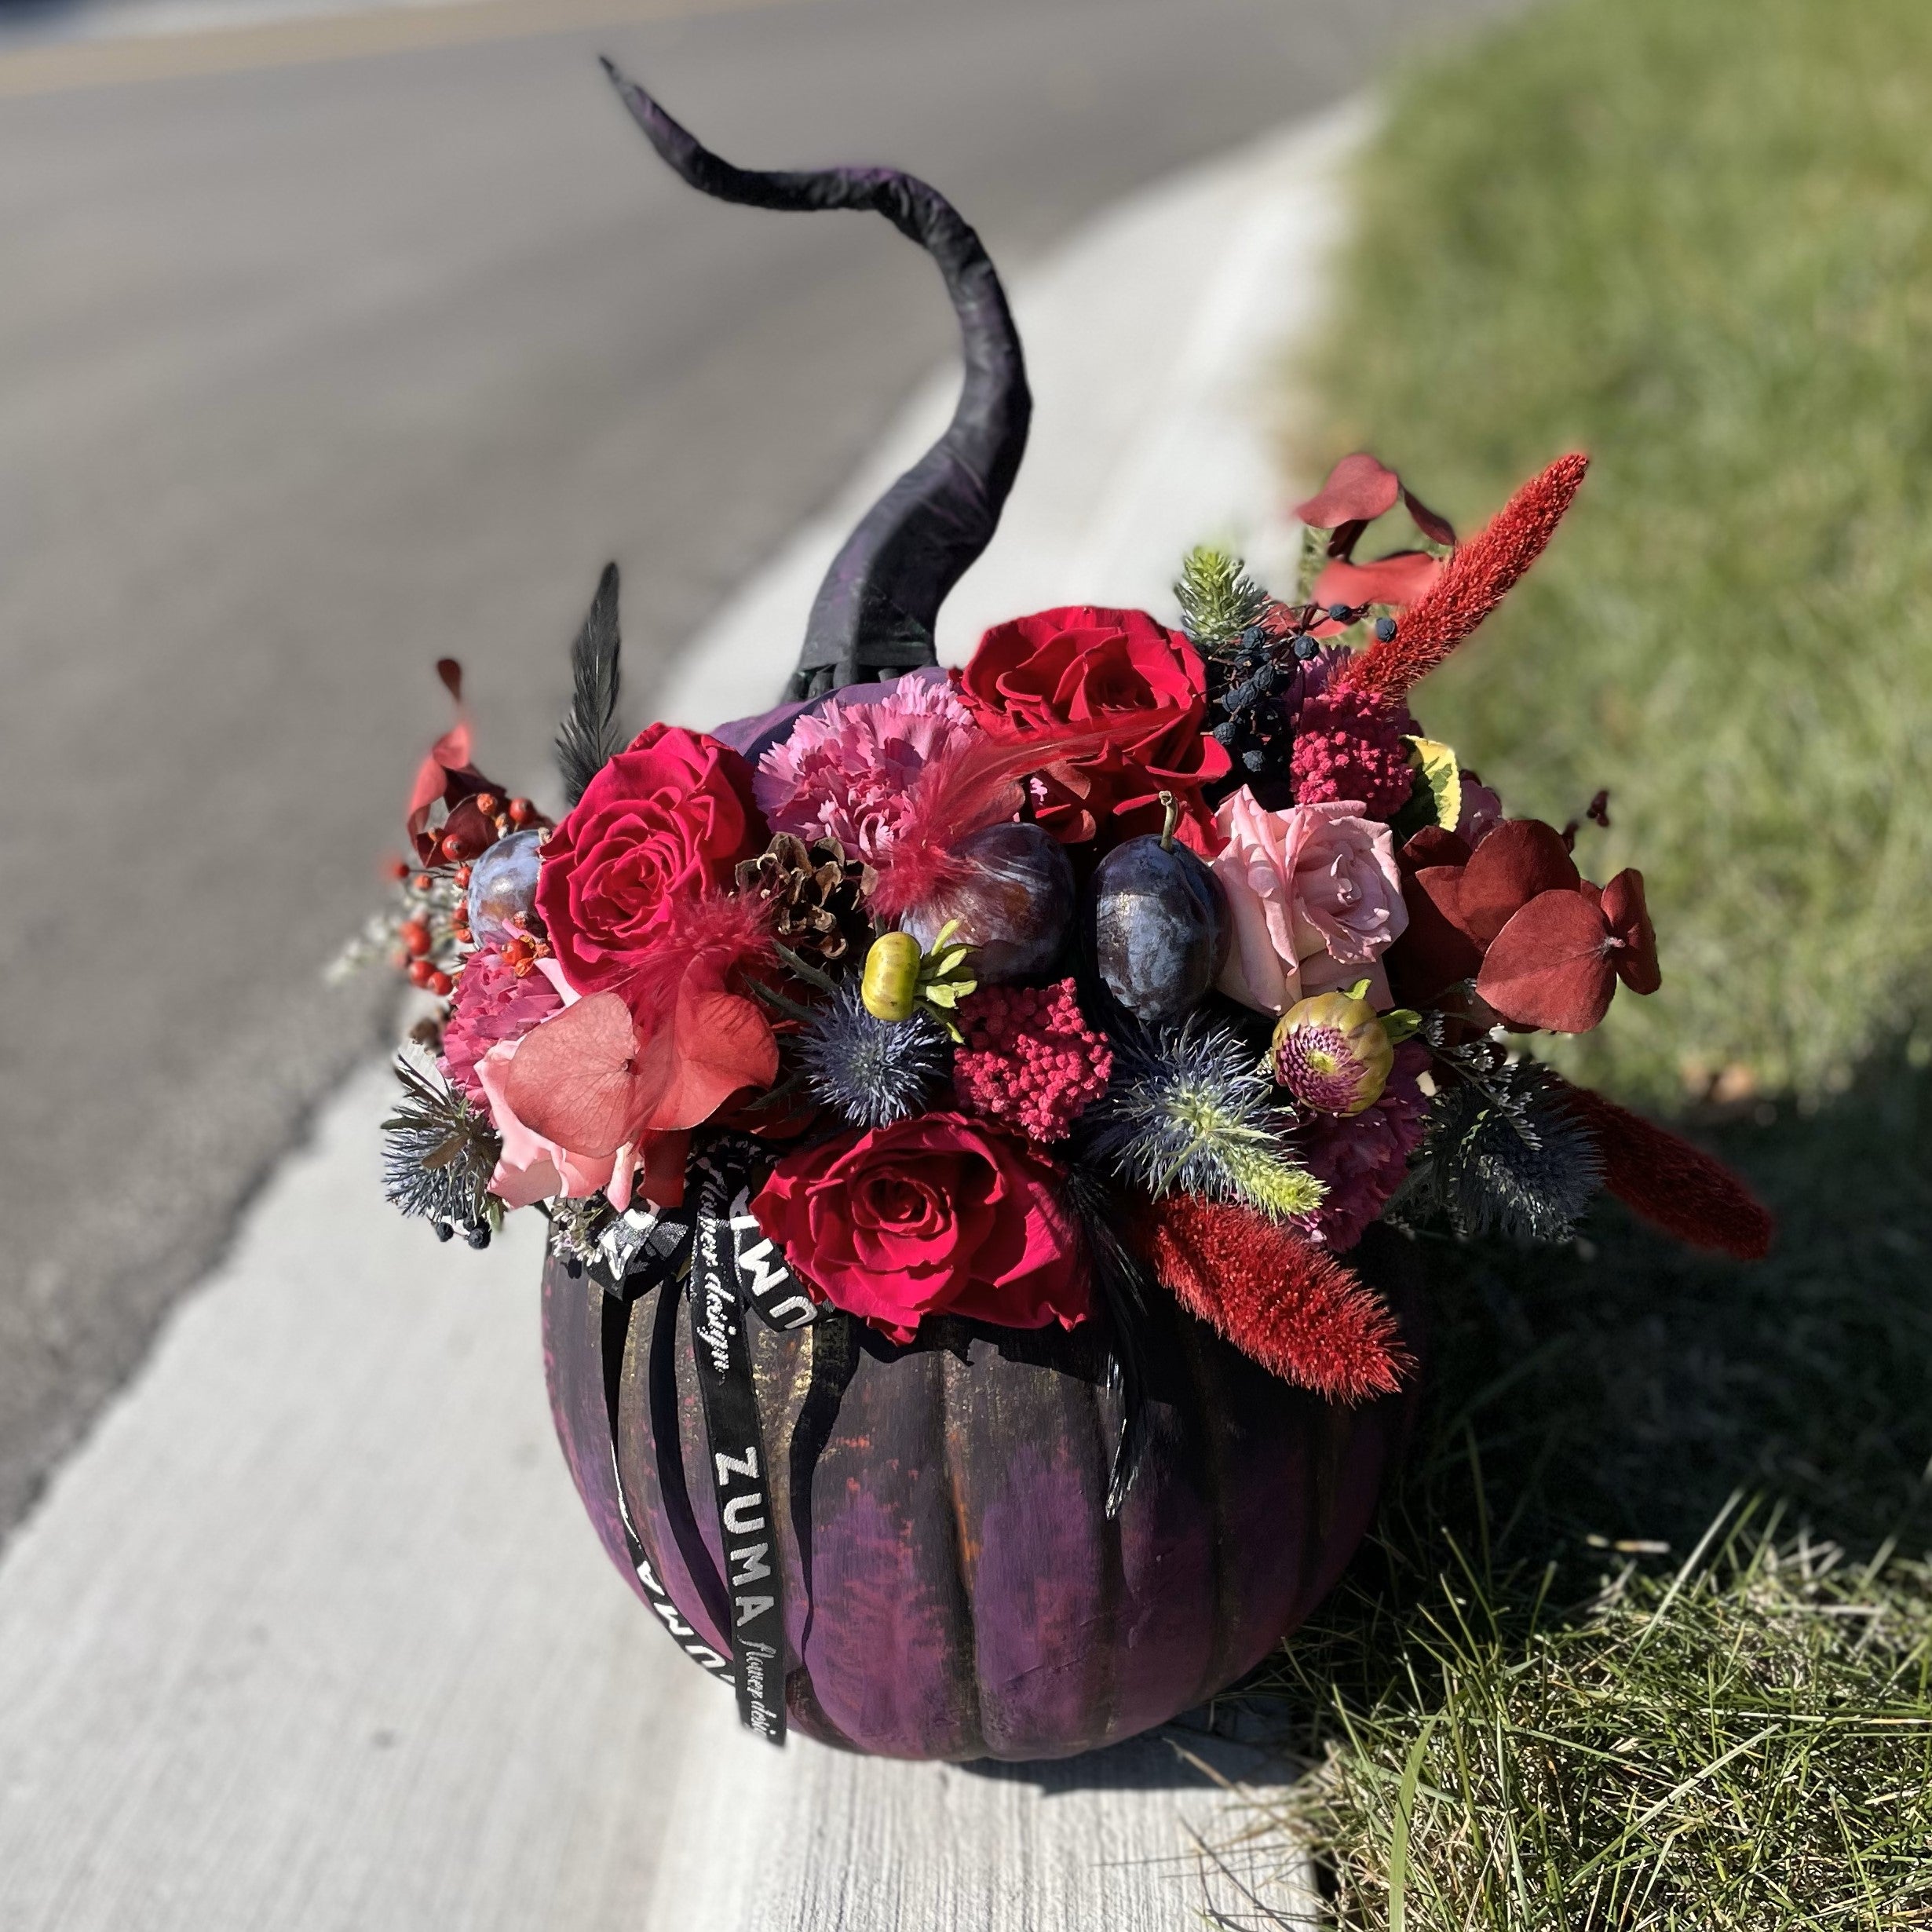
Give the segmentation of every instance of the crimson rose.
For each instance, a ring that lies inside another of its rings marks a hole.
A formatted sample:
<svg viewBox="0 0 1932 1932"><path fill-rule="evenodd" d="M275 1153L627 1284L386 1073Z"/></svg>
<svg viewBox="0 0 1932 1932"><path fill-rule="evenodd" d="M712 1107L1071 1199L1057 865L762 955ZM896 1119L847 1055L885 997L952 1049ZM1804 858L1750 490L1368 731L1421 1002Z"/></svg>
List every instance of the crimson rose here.
<svg viewBox="0 0 1932 1932"><path fill-rule="evenodd" d="M1211 846L1213 820L1200 797L1200 787L1225 775L1231 765L1226 749L1201 730L1207 703L1203 662L1185 637L1141 611L1066 606L1004 623L988 629L959 678L960 692L983 728L997 737L1021 738L1029 733L1133 724L1137 714L1146 714L1146 727L1101 751L1074 755L1046 768L1047 795L1037 818L1065 842L1091 839L1108 814L1138 814L1157 827L1159 791L1171 790L1185 803L1190 818Z"/></svg>
<svg viewBox="0 0 1932 1932"><path fill-rule="evenodd" d="M654 723L600 771L542 848L536 902L553 951L571 986L581 994L627 989L656 943L676 929L681 911L706 889L725 884L737 860L747 856L756 836L750 770L740 754L709 736Z"/></svg>
<svg viewBox="0 0 1932 1932"><path fill-rule="evenodd" d="M1047 1158L959 1114L931 1112L870 1130L854 1130L783 1158L751 1207L762 1229L783 1247L794 1266L838 1307L861 1317L898 1342L911 1341L924 1314L950 1313L1013 1328L1072 1327L1089 1313L1087 1273L1072 1222L1055 1185L1057 1171Z"/></svg>

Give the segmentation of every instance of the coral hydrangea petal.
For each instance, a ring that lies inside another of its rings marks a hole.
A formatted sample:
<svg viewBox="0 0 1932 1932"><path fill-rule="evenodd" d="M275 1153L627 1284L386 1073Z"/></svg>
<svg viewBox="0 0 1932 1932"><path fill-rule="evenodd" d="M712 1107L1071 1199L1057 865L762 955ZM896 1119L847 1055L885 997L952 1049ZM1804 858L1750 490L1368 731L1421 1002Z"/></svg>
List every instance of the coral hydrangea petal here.
<svg viewBox="0 0 1932 1932"><path fill-rule="evenodd" d="M1317 579L1312 593L1313 601L1323 605L1340 603L1353 605L1380 604L1401 607L1413 603L1429 591L1442 566L1426 552L1404 551L1363 564L1339 559L1328 564Z"/></svg>
<svg viewBox="0 0 1932 1932"><path fill-rule="evenodd" d="M1560 890L1576 894L1580 876L1560 834L1545 823L1532 820L1509 820L1495 827L1470 857L1457 893L1455 920L1481 946L1487 947L1521 909L1540 894Z"/></svg>
<svg viewBox="0 0 1932 1932"><path fill-rule="evenodd" d="M605 992L581 999L522 1037L505 1083L506 1097L519 1118L536 1134L586 1156L609 1156L634 1136L636 1033L628 1007L619 995Z"/></svg>
<svg viewBox="0 0 1932 1932"><path fill-rule="evenodd" d="M1401 491L1400 477L1368 452L1355 452L1340 459L1331 469L1322 488L1316 495L1295 506L1294 514L1302 522L1315 529L1334 529L1347 522L1373 520L1393 507Z"/></svg>
<svg viewBox="0 0 1932 1932"><path fill-rule="evenodd" d="M1568 1033L1587 1032L1600 1023L1609 1005L1616 983L1601 913L1573 889L1543 893L1512 917L1488 948L1476 990L1496 1012L1517 1024Z"/></svg>
<svg viewBox="0 0 1932 1932"><path fill-rule="evenodd" d="M769 1086L777 1076L777 1049L775 1036L761 1009L752 1000L699 984L695 975L686 978L670 1020L653 1030L637 1061L634 1125L640 1130L662 1133L696 1126L709 1118L733 1094L745 1087Z"/></svg>
<svg viewBox="0 0 1932 1932"><path fill-rule="evenodd" d="M1634 869L1627 869L1614 877L1602 892L1601 911L1612 937L1621 943L1612 959L1616 971L1632 991L1643 995L1656 992L1661 983L1654 930L1646 906L1642 874Z"/></svg>

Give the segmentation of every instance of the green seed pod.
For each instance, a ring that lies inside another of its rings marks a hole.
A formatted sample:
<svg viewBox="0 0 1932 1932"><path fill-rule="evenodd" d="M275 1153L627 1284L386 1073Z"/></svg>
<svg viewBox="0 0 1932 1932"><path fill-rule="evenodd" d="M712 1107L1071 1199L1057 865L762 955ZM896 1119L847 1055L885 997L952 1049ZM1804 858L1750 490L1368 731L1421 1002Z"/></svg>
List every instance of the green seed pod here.
<svg viewBox="0 0 1932 1932"><path fill-rule="evenodd" d="M922 953L919 941L910 933L897 931L884 934L873 942L866 955L861 982L861 1001L867 1013L883 1021L899 1021L909 1018L915 1007Z"/></svg>

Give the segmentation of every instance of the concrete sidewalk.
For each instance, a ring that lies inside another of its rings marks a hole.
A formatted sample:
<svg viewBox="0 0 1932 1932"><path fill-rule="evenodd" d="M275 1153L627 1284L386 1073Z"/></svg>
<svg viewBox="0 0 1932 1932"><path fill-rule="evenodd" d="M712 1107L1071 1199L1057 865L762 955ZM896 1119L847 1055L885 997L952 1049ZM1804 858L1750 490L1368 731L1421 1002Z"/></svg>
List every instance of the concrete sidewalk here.
<svg viewBox="0 0 1932 1932"><path fill-rule="evenodd" d="M795 1740L782 1755L736 1732L727 1695L681 1658L603 1559L550 1436L535 1327L541 1222L524 1218L486 1255L439 1246L380 1202L375 1136L389 1078L372 1068L342 1090L250 1214L231 1257L170 1324L152 1360L68 1466L0 1561L0 1927L5 1932L484 1932L1024 1928L1180 1927L1209 1901L1247 1923L1257 1908L1197 1848L1233 1840L1256 1794L1221 1788L1159 1744L1014 1776L851 1759ZM1287 542L1266 449L1276 356L1312 316L1337 225L1336 168L1365 125L1354 108L1176 181L1116 211L1017 294L1039 403L1033 446L999 542L948 605L941 642L955 659L992 617L1072 600L1171 607L1165 587L1188 542L1225 535L1264 561ZM951 405L951 374L916 402L869 473L708 629L657 700L663 715L700 725L763 705L783 681L823 563L879 483L922 446ZM1250 1853L1232 1862L1277 1912L1305 1912L1300 1875Z"/></svg>

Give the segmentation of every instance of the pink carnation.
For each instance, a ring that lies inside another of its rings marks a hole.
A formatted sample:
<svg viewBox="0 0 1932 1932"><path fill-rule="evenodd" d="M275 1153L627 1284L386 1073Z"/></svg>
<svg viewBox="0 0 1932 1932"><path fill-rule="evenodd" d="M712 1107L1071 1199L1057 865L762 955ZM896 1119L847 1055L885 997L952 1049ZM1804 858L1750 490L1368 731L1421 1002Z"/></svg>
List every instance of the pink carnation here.
<svg viewBox="0 0 1932 1932"><path fill-rule="evenodd" d="M1315 1114L1292 1136L1296 1149L1309 1171L1329 1189L1319 1208L1295 1222L1309 1237L1337 1253L1353 1247L1402 1183L1409 1158L1424 1138L1428 1106L1417 1078L1427 1065L1426 1050L1410 1040L1397 1046L1393 1070L1379 1098L1368 1109L1349 1117Z"/></svg>
<svg viewBox="0 0 1932 1932"><path fill-rule="evenodd" d="M520 977L495 948L473 953L458 977L444 1036L440 1069L447 1080L474 1103L484 1104L484 1089L477 1072L479 1063L498 1043L516 1039L561 1008L564 1003L557 988L543 973L531 971Z"/></svg>
<svg viewBox="0 0 1932 1932"><path fill-rule="evenodd" d="M961 1110L1016 1127L1034 1140L1047 1142L1065 1138L1075 1119L1105 1090L1113 1059L1103 1035L1087 1027L1077 1002L1074 981L1068 977L1046 988L990 987L968 997L959 1011L965 1041L954 1062L955 1090Z"/></svg>
<svg viewBox="0 0 1932 1932"><path fill-rule="evenodd" d="M846 703L835 700L799 719L784 742L767 751L759 761L754 786L755 801L774 832L789 832L806 839L835 837L848 853L875 864L882 863L908 814L912 792L922 772L934 758L978 731L969 710L949 685L940 680L906 678L888 696L875 702Z"/></svg>

